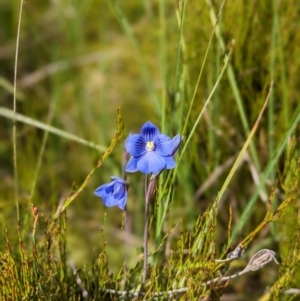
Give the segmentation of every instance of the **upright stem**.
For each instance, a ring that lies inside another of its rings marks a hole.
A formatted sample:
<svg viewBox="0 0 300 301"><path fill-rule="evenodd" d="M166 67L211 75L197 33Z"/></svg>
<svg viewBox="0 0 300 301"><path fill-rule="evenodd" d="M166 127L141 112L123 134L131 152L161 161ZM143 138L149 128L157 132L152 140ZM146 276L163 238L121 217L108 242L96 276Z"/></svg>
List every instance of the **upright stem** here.
<svg viewBox="0 0 300 301"><path fill-rule="evenodd" d="M19 46L20 37L21 23L23 7L24 0L21 0L20 5L18 24L17 31L16 43L15 56L14 75L13 96L13 110L14 114L13 123L13 130L12 134L13 146L13 156L14 178L14 186L15 202L17 213L17 218L18 222L20 221L19 206L19 198L18 175L17 154L17 139L16 118L17 104L16 100L17 86L17 74Z"/></svg>
<svg viewBox="0 0 300 301"><path fill-rule="evenodd" d="M144 259L143 276L143 284L146 280L147 274L147 267L148 249L148 234L149 216L149 201L150 200L146 199L145 210L145 220L144 237Z"/></svg>
<svg viewBox="0 0 300 301"><path fill-rule="evenodd" d="M147 175L145 175L145 218L144 237L144 257L143 276L143 284L145 283L147 275L147 268L148 250L148 235L149 217L149 197L148 188Z"/></svg>
<svg viewBox="0 0 300 301"><path fill-rule="evenodd" d="M123 151L122 158L122 167L121 178L126 181L125 176L125 168L127 160L127 152L125 148L125 146ZM124 228L126 232L127 230L127 226L126 228L127 222L126 224L127 218L127 209L125 206L124 215ZM127 188L128 190L128 187Z"/></svg>

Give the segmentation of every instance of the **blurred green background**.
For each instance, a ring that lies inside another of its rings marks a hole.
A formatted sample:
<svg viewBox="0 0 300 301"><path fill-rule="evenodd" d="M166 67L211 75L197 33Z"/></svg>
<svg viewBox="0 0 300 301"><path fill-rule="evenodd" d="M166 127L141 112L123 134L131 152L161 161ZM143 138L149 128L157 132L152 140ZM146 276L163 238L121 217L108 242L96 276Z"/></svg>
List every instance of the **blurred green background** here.
<svg viewBox="0 0 300 301"><path fill-rule="evenodd" d="M181 132L214 25L213 13L218 14L222 1L195 1L153 0L109 1L97 0L41 1L33 0L24 2L19 45L17 83L17 112L36 120L53 126L107 148L116 130L117 108L121 107L125 138L128 133L137 132L144 122L151 120L171 136ZM232 209L232 225L236 224L253 193L261 173L270 161L282 139L299 104L300 88L300 1L253 0L249 1L231 0L225 2L218 29L212 39L186 132L181 134L187 137L222 68L225 56L232 46L230 64L199 124L179 167L174 196L165 231L181 222L175 234L192 229L197 218L215 199L238 153L244 144L265 100L270 82L274 80L274 87L268 106L253 140L253 144L233 178L222 199L218 216L217 245L220 253L227 240L227 227L229 220L229 203ZM137 248L142 246L143 224L143 206L142 177L136 175L129 177L131 185L128 202L128 233L121 231L122 213L118 208L106 209L99 198L93 195L95 188L110 180L110 175L120 175L124 138L100 169L96 170L85 189L68 209L68 250L71 258L80 265L96 258L106 239L111 268L118 269L124 261L135 256ZM95 165L102 153L92 148L51 133L45 138L45 131L29 124L17 123L17 150L20 208L21 217L30 221L30 203L34 204L44 216L50 216L66 196L83 182L86 176ZM16 38L20 1L0 0L0 108L13 109L13 82ZM16 212L14 197L12 119L2 109L0 121L0 214L3 225L7 225L11 241L17 240L15 234ZM274 204L279 204L284 198L285 189L282 176L286 168L283 155L263 185L253 211L234 240L233 247L256 227L265 215L272 186L276 184L279 191ZM279 250L281 228L267 226L253 242L253 250L263 247ZM277 276L274 267L265 274L260 275L262 284L260 291ZM248 278L248 286L240 282L234 289L241 294L239 287L253 289ZM299 155L299 124L295 132L296 150ZM179 53L178 46L180 27L179 20L184 20ZM4 233L0 233L0 251L5 249ZM165 99L165 120L162 124L162 99ZM186 4L185 16L180 16L178 8ZM36 165L42 159L40 169ZM45 148L41 155L43 140Z"/></svg>

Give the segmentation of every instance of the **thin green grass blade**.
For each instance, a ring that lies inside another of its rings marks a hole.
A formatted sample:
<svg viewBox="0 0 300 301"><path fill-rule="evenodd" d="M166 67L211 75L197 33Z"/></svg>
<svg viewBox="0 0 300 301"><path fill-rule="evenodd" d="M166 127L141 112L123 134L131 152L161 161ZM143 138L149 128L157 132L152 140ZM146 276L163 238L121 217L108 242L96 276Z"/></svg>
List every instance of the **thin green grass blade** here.
<svg viewBox="0 0 300 301"><path fill-rule="evenodd" d="M187 0L183 0L180 4L179 2L180 7L178 13L180 13L180 18L178 18L179 24L179 33L177 45L177 50L175 66L175 70L173 84L173 90L174 94L177 90L178 86L178 78L180 61L181 53L181 49L183 34L183 28L185 15L186 7Z"/></svg>
<svg viewBox="0 0 300 301"><path fill-rule="evenodd" d="M220 122L219 118L220 114L221 94L221 89L217 89L215 93L214 98L211 105L208 106L209 112L209 117L211 115L210 126L214 128L220 128ZM210 165L212 168L216 168L219 164L219 151L218 146L219 140L216 131L208 131L208 151L210 155L212 162ZM222 60L222 56L223 50L218 40L216 40L215 45L216 50L215 55L215 68L208 68L208 86L211 87L216 79L221 70ZM225 0L221 1L221 6L219 10L217 21L219 25L219 28L222 28L222 13L223 7L225 3ZM214 31L212 37L214 37L215 35ZM214 25L214 30L216 27Z"/></svg>
<svg viewBox="0 0 300 301"><path fill-rule="evenodd" d="M11 94L15 93L14 92L14 88L13 84L11 84L8 80L3 77L0 76L0 87L1 87L6 91ZM16 99L20 101L23 101L25 97L24 93L20 90L16 90Z"/></svg>
<svg viewBox="0 0 300 301"><path fill-rule="evenodd" d="M54 216L55 219L59 217L61 213L65 211L65 210L78 196L83 190L84 189L95 170L101 166L106 158L110 155L114 148L118 140L120 140L123 134L123 128L124 128L121 117L121 112L120 107L118 110L117 127L115 135L112 140L110 144L110 145L97 163L97 164L88 174L85 178L85 179L78 189L73 193L67 197L67 198L63 204L59 206Z"/></svg>
<svg viewBox="0 0 300 301"><path fill-rule="evenodd" d="M139 46L132 29L125 15L116 1L112 1L108 0L108 4L112 9L117 19L121 25L131 44L135 53L136 59L143 79L147 90L151 98L154 103L156 110L159 116L161 116L161 107L159 99L156 93L146 65L141 53Z"/></svg>
<svg viewBox="0 0 300 301"><path fill-rule="evenodd" d="M278 16L277 15L278 20L276 24L278 28L277 29L278 34L277 38L278 50L278 55L280 70L280 80L279 84L281 85L282 93L282 102L283 112L284 128L287 128L288 126L290 114L290 103L289 94L290 94L287 75L287 63L285 59L284 46L282 40L281 32L280 27L280 21Z"/></svg>
<svg viewBox="0 0 300 301"><path fill-rule="evenodd" d="M219 84L228 65L228 63L232 53L232 48L231 48L229 53L225 58L224 65L216 82L205 103L196 120L183 148L177 161L177 164L174 171L171 173L169 173L167 180L166 180L164 185L160 194L160 198L164 197L164 192L167 191L168 184L169 186L170 184L170 180L172 176L171 185L174 183L179 163L180 163L181 159L187 148L196 129L205 110L213 96ZM156 235L160 235L162 227L167 213L170 200L171 193L171 189L169 189L168 194L165 201L164 202L164 208L163 213L160 220L156 221L159 225L156 230ZM158 203L162 202L162 199L158 199Z"/></svg>
<svg viewBox="0 0 300 301"><path fill-rule="evenodd" d="M42 165L42 161L46 147L47 139L48 139L49 131L45 130L45 132L44 132L41 145L37 160L34 176L31 187L30 194L30 200L32 200L34 195L35 190L38 179L39 173ZM47 124L50 125L53 119L54 115L55 108L56 104L56 100L55 100L51 103L47 119Z"/></svg>
<svg viewBox="0 0 300 301"><path fill-rule="evenodd" d="M293 117L291 121L288 129L283 137L282 141L279 145L275 151L274 156L270 160L267 165L259 180L259 184L256 188L248 204L244 210L238 222L234 227L232 232L231 241L235 239L236 236L242 228L246 220L254 206L254 205L258 198L259 192L262 187L270 175L284 150L291 136L297 125L300 121L300 104L296 109Z"/></svg>
<svg viewBox="0 0 300 301"><path fill-rule="evenodd" d="M161 29L160 48L161 52L160 56L161 60L161 72L162 72L164 87L163 85L162 114L162 132L166 132L165 130L167 126L165 119L166 109L166 85L165 87L166 80L167 70L165 65L167 61L166 54L166 43L165 20L165 5L164 0L160 0L160 21ZM173 81L173 91L174 95L180 94L181 90L182 80L178 79L181 60L181 55L184 42L183 32L185 12L186 10L186 4L187 0L184 0L176 11L177 20L179 29L177 45L177 49L175 65L175 69ZM156 214L158 221L162 220L162 217L164 209L164 205L162 202L158 202L158 206ZM161 239L160 235L161 235L160 223L158 222L156 225L155 235L156 237L157 245L159 245ZM161 176L159 179L159 185L161 188L164 184L165 179ZM185 79L185 71L181 69L181 77ZM178 124L181 124L181 118L179 118ZM172 193L170 189L169 194ZM185 81L184 81L183 85L185 85Z"/></svg>
<svg viewBox="0 0 300 301"><path fill-rule="evenodd" d="M197 91L200 83L200 79L201 79L204 68L207 58L210 48L217 26L218 23L223 10L224 5L226 1L227 0L223 0L220 9L218 16L215 20L214 27L213 25L213 30L210 37L205 53L204 57L200 70L197 80L194 90L192 98L187 115L184 126L183 125L182 135L184 135L186 130L186 129L189 119L193 106L196 96ZM224 48L221 49L224 50Z"/></svg>
<svg viewBox="0 0 300 301"><path fill-rule="evenodd" d="M270 70L271 80L274 81L276 77L275 72L277 57L276 52L277 54L278 32L278 5L277 0L272 0L272 11L273 9L272 18L272 34L270 62ZM271 93L268 109L268 149L269 157L273 157L272 156L274 152L275 142L275 118L276 114L275 110L275 93ZM272 183L275 179L275 172L273 169L269 177ZM276 232L273 223L271 226L271 231L274 237L276 236ZM273 202L273 206L277 208L277 201L275 196Z"/></svg>
<svg viewBox="0 0 300 301"><path fill-rule="evenodd" d="M159 20L160 28L159 49L159 58L160 64L159 64L162 82L161 109L162 114L161 115L161 128L163 133L166 132L165 129L166 123L165 125L166 105L166 94L167 72L168 68L167 61L167 51L166 46L167 42L166 31L166 25L165 4L165 0L160 0L159 3Z"/></svg>
<svg viewBox="0 0 300 301"><path fill-rule="evenodd" d="M6 117L6 118L24 123L51 133L59 136L66 139L71 140L76 142L87 146L97 150L101 152L105 152L107 148L103 146L90 142L79 137L45 123L36 120L29 117L23 115L19 113L15 113L11 110L3 107L0 107L0 116Z"/></svg>
<svg viewBox="0 0 300 301"><path fill-rule="evenodd" d="M14 179L14 186L15 202L17 213L17 217L19 223L20 218L19 207L19 184L18 174L17 151L17 132L16 121L14 118L13 127L12 137L13 143L13 157ZM14 74L13 97L13 110L12 112L14 116L16 115L17 105L17 81L18 61L19 45L20 37L21 23L22 17L23 5L24 1L22 0L21 0L20 5L18 20L17 31L16 44L15 55Z"/></svg>
<svg viewBox="0 0 300 301"><path fill-rule="evenodd" d="M232 53L232 46L227 56L225 57L224 61L224 65L216 82L205 103L196 120L187 139L185 144L184 145L177 162L177 167L180 162L182 157L186 150L190 142L192 137L194 134L197 127L206 108L210 102L222 78L225 70L226 70L229 63L230 58Z"/></svg>
<svg viewBox="0 0 300 301"><path fill-rule="evenodd" d="M273 12L272 17L273 15L272 34L271 49L270 66L270 70L271 80L274 81L275 79L275 69L276 59L277 37L277 21L278 23L277 16L277 6L276 1L277 0L273 1ZM274 129L275 125L274 120L274 100L275 96L273 92L270 96L270 99L268 109L268 146L269 156L272 156L274 149ZM273 181L275 177L275 175L274 170L270 176L271 180Z"/></svg>
<svg viewBox="0 0 300 301"><path fill-rule="evenodd" d="M166 45L167 41L166 32L166 25L165 4L165 0L159 0L159 19L160 29L159 50L160 70L162 82L161 108L161 129L163 133L166 132L166 126L167 126L165 118L166 116L166 98L167 72L168 68L167 63L167 50ZM160 221L163 209L160 202L157 209L157 217ZM156 246L160 245L161 239L160 234L156 234ZM159 176L158 182L159 180L159 186L163 185L163 178Z"/></svg>
<svg viewBox="0 0 300 301"><path fill-rule="evenodd" d="M260 120L269 100L273 87L273 83L271 83L271 86L268 94L264 104L258 117L252 129L237 158L227 177L224 182L223 186L218 194L216 201L215 201L217 206L218 205L233 176L241 161L256 131Z"/></svg>
<svg viewBox="0 0 300 301"><path fill-rule="evenodd" d="M40 149L37 159L36 168L35 166L34 176L31 185L29 199L31 204L31 208L32 212L34 212L33 210L34 206L32 204L37 184L38 180L38 177L41 169L42 163L42 159L43 159L46 147L47 140L49 135L49 131L45 130L44 132ZM54 99L51 103L47 119L47 124L51 124L54 114L56 103L56 99ZM26 235L28 229L24 226L28 224L28 219L32 217L29 213L24 216L23 226L24 225L21 229L21 236ZM35 244L35 228L34 226L34 231L32 237L34 246Z"/></svg>
<svg viewBox="0 0 300 301"><path fill-rule="evenodd" d="M229 64L227 70L227 74L228 78L237 106L241 120L246 136L249 136L250 130L248 121L246 115L240 92L236 79L235 73L233 68L231 64ZM253 144L254 143L250 143L249 148L250 153L257 170L261 170L257 152ZM226 48L225 45L220 28L217 23L215 32L216 34L216 38L224 52ZM212 24L216 24L217 17L216 16L213 5L211 0L206 0L208 5L210 9L210 15ZM260 188L266 192L264 185Z"/></svg>

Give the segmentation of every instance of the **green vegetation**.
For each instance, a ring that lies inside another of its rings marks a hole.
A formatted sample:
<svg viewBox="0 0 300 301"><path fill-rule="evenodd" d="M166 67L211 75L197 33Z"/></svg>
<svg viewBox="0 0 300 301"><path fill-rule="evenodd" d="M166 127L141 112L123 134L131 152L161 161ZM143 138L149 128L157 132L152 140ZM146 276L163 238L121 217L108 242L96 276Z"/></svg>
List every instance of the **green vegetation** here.
<svg viewBox="0 0 300 301"><path fill-rule="evenodd" d="M296 300L300 293L300 88L299 81L300 59L300 6L296 0L291 0L288 6L284 1L272 0L261 1L161 0L147 1L85 0L24 2L3 0L0 4L0 65L0 124L1 128L0 151L0 221L0 300L268 300ZM121 176L124 140L130 132L136 132L148 119L158 125L162 132L172 137L178 133L185 137L176 157L177 165L175 169L163 172L158 178L150 207L147 280L143 286L143 245L145 200L142 174L126 174L130 187L126 214L116 207L108 208L93 193L98 186L109 181L110 175Z"/></svg>

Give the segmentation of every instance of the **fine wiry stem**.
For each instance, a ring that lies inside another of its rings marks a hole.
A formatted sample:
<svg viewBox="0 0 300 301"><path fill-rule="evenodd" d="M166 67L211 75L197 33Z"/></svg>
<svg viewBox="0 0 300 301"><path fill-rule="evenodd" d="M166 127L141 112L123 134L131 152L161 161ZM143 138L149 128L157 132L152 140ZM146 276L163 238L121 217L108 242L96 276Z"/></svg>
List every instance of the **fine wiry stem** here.
<svg viewBox="0 0 300 301"><path fill-rule="evenodd" d="M18 177L17 158L16 127L16 121L17 120L13 119L13 154L14 176L14 183L15 201L17 212L17 218L19 222L19 213L18 184ZM14 73L14 78L13 99L13 111L15 115L16 113L16 99L17 81L17 77L18 55L20 34L20 33L22 14L23 4L24 0L21 0L20 5L17 33L16 42L15 58Z"/></svg>
<svg viewBox="0 0 300 301"><path fill-rule="evenodd" d="M127 161L128 160L127 157L128 154L125 147L124 147L122 155L122 171L121 178L125 180L125 169Z"/></svg>
<svg viewBox="0 0 300 301"><path fill-rule="evenodd" d="M148 190L147 175L145 175L145 219L144 238L144 257L143 276L143 283L145 283L147 275L147 267L148 249L148 234L149 216L149 197Z"/></svg>
<svg viewBox="0 0 300 301"><path fill-rule="evenodd" d="M123 151L122 158L122 167L121 177L123 180L127 180L125 178L125 168L127 160L127 152L125 146ZM124 230L126 231L128 230L126 226L127 224L127 209L126 207L128 206L125 206L124 215ZM128 187L127 185L127 189L128 191Z"/></svg>

